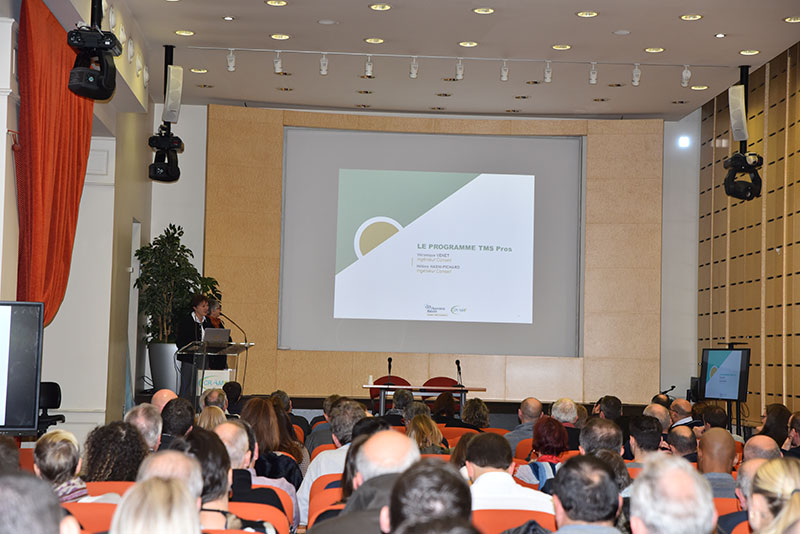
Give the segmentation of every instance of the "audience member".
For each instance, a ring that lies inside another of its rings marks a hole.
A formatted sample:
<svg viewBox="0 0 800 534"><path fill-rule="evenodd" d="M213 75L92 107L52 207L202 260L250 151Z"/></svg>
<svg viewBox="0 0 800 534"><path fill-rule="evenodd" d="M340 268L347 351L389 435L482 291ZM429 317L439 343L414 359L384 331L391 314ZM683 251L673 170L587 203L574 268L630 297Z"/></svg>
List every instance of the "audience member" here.
<svg viewBox="0 0 800 534"><path fill-rule="evenodd" d="M359 436L363 435L370 436L378 432L385 430L390 430L391 426L383 419L379 417L371 417L367 416L357 421L353 427L351 434L351 439L354 439Z"/></svg>
<svg viewBox="0 0 800 534"><path fill-rule="evenodd" d="M607 449L618 452L622 455L623 449L623 436L620 427L612 421L601 418L591 418L581 430L579 450L582 455L591 454L600 449Z"/></svg>
<svg viewBox="0 0 800 534"><path fill-rule="evenodd" d="M332 436L336 449L323 451L312 461L297 493L301 519L301 524L307 524L310 490L314 481L321 476L326 474L343 472L347 451L352 438L352 431L355 424L367 415L363 405L351 400L344 400L332 408L329 418L332 432Z"/></svg>
<svg viewBox="0 0 800 534"><path fill-rule="evenodd" d="M632 491L630 524L633 534L707 534L712 532L717 517L710 486L688 462L673 456L660 454L651 456L645 461L645 466L634 482Z"/></svg>
<svg viewBox="0 0 800 534"><path fill-rule="evenodd" d="M601 418L608 419L612 421L615 421L621 417L622 413L622 404L619 398L609 395L607 395L600 398L593 408L593 414L597 415Z"/></svg>
<svg viewBox="0 0 800 534"><path fill-rule="evenodd" d="M532 438L533 433L533 429L542 414L543 410L541 402L537 399L533 397L528 397L521 402L517 412L518 417L520 424L504 436L508 442L512 450L513 455L519 442L523 440Z"/></svg>
<svg viewBox="0 0 800 534"><path fill-rule="evenodd" d="M451 465L436 459L422 459L400 475L392 489L389 506L381 508L380 519L381 531L386 534L402 528L407 522L417 522L423 518L429 521L440 519L469 520L471 512L471 494L466 482Z"/></svg>
<svg viewBox="0 0 800 534"><path fill-rule="evenodd" d="M735 493L741 509L737 511L719 517L717 525L717 534L731 534L734 528L744 522L748 521L748 509L752 494L752 482L756 472L767 460L756 458L743 463L737 471L736 486Z"/></svg>
<svg viewBox="0 0 800 534"><path fill-rule="evenodd" d="M457 411L458 407L452 392L444 392L438 395L431 408L432 413L432 417L436 423L447 424L455 420L455 415Z"/></svg>
<svg viewBox="0 0 800 534"><path fill-rule="evenodd" d="M150 455L143 461L136 478L136 482L139 483L154 478L181 480L192 497L197 502L196 511L200 506L204 483L201 464L194 456L178 450L162 450L154 454ZM181 440L175 444L186 445L185 441Z"/></svg>
<svg viewBox="0 0 800 534"><path fill-rule="evenodd" d="M606 463L591 455L571 457L561 468L555 478L553 486L553 501L558 534L586 533L601 534L620 534L613 526L621 505L621 500L612 470Z"/></svg>
<svg viewBox="0 0 800 534"><path fill-rule="evenodd" d="M474 525L465 519L457 518L440 518L429 521L420 520L419 522L409 521L402 525L394 531L394 534L481 534ZM541 531L549 533L550 531ZM531 534L539 534L537 533L528 533Z"/></svg>
<svg viewBox="0 0 800 534"><path fill-rule="evenodd" d="M580 429L576 425L578 418L578 412L576 403L568 398L562 398L555 401L551 408L551 416L563 424L567 433L568 441L568 450L578 450L579 444Z"/></svg>
<svg viewBox="0 0 800 534"><path fill-rule="evenodd" d="M415 441L419 449L422 454L446 454L447 450L442 445L442 434L433 419L426 415L421 414L416 416L408 423L407 430L408 437Z"/></svg>
<svg viewBox="0 0 800 534"><path fill-rule="evenodd" d="M19 449L13 438L5 435L0 435L0 476L8 474L17 474L20 470L20 456Z"/></svg>
<svg viewBox="0 0 800 534"><path fill-rule="evenodd" d="M81 468L81 461L78 441L72 433L61 429L56 429L45 434L37 440L34 452L34 473L40 478L50 483L60 502L75 502L88 496L88 492L85 482L78 476Z"/></svg>
<svg viewBox="0 0 800 534"><path fill-rule="evenodd" d="M159 448L168 448L171 441L176 438L184 437L191 428L194 420L194 410L190 402L185 399L179 398L174 398L165 404L161 411L162 423L162 431Z"/></svg>
<svg viewBox="0 0 800 534"><path fill-rule="evenodd" d="M789 420L788 437L788 442L783 450L784 456L793 457L800 459L800 412L794 412Z"/></svg>
<svg viewBox="0 0 800 534"><path fill-rule="evenodd" d="M244 404L242 396L242 385L234 381L229 381L223 385L223 390L225 393L228 400L228 413L235 415L240 414Z"/></svg>
<svg viewBox="0 0 800 534"><path fill-rule="evenodd" d="M469 476L466 467L466 452L469 444L478 434L468 433L463 435L458 441L455 447L451 450L450 463L455 466L466 480L469 480Z"/></svg>
<svg viewBox="0 0 800 534"><path fill-rule="evenodd" d="M227 419L223 410L216 406L207 406L197 417L195 426L206 430L213 431L215 427L226 422Z"/></svg>
<svg viewBox="0 0 800 534"><path fill-rule="evenodd" d="M708 405L702 415L702 420L704 423L704 430L711 428L727 428L728 418L727 414L724 409L716 405Z"/></svg>
<svg viewBox="0 0 800 534"><path fill-rule="evenodd" d="M305 417L293 413L293 406L290 396L284 391L279 389L270 394L273 399L278 399L280 402L283 409L287 414L293 425L299 426L302 431L304 436L308 436L310 434L311 430L309 423Z"/></svg>
<svg viewBox="0 0 800 534"><path fill-rule="evenodd" d="M691 427L691 428L703 425L702 421L694 420L692 417L692 407L690 402L684 399L675 399L672 403L670 409L670 415L672 423L671 429L677 426L685 425Z"/></svg>
<svg viewBox="0 0 800 534"><path fill-rule="evenodd" d="M662 404L654 403L650 403L643 411L643 415L654 417L658 420L661 425L662 430L661 437L661 441L659 447L662 450L669 450L667 442L668 433L671 425L671 421L668 408L665 408Z"/></svg>
<svg viewBox="0 0 800 534"><path fill-rule="evenodd" d="M667 439L669 448L673 455L682 457L692 463L697 463L697 440L691 428L684 426L678 426L670 430Z"/></svg>
<svg viewBox="0 0 800 534"><path fill-rule="evenodd" d="M168 402L176 398L177 398L177 394L171 390L167 389L161 389L154 393L151 399L151 404L153 405L161 412Z"/></svg>
<svg viewBox="0 0 800 534"><path fill-rule="evenodd" d="M518 485L512 477L515 467L509 443L502 436L492 433L482 433L471 440L467 448L466 457L466 465L469 478L472 482L470 489L472 496L472 510L495 509L511 509L540 511L553 514L552 497L542 492Z"/></svg>
<svg viewBox="0 0 800 534"><path fill-rule="evenodd" d="M427 404L417 401L413 401L405 407L403 414L403 421L406 426L411 420L418 415L424 415L430 417L431 413L430 409Z"/></svg>
<svg viewBox="0 0 800 534"><path fill-rule="evenodd" d="M615 527L619 530L624 533L630 534L630 498L633 480L625 462L618 452L602 449L595 452L594 456L607 464L612 470L614 474L617 487L622 498L622 504L618 515L615 521Z"/></svg>
<svg viewBox="0 0 800 534"><path fill-rule="evenodd" d="M489 427L489 409L485 402L479 398L472 398L467 401L463 408L461 420L464 424L479 431L485 428Z"/></svg>
<svg viewBox="0 0 800 534"><path fill-rule="evenodd" d="M115 421L103 426L96 427L88 435L85 448L85 462L83 466L83 479L88 482L93 481L134 481L140 465L148 453L148 448L141 434L133 425L119 421Z"/></svg>
<svg viewBox="0 0 800 534"><path fill-rule="evenodd" d="M342 497L340 502L346 503L349 498L352 494L354 490L354 479L357 473L357 469L356 462L358 453L365 442L369 439L370 435L360 435L352 438L346 457L341 481L342 491ZM332 516L338 515L338 513L330 515ZM364 418L367 419L374 419L372 418ZM321 520L318 517L317 521ZM326 515L326 518L330 516Z"/></svg>
<svg viewBox="0 0 800 534"><path fill-rule="evenodd" d="M516 476L522 481L539 485L539 490L546 493L551 493L552 480L560 466L560 454L567 450L567 434L562 424L550 416L542 416L534 427L533 436L533 451L538 455L535 460L518 468Z"/></svg>
<svg viewBox="0 0 800 534"><path fill-rule="evenodd" d="M735 480L731 474L736 460L735 442L728 431L718 428L713 428L703 433L698 445L698 469L709 482L712 489L714 498L735 498Z"/></svg>
<svg viewBox="0 0 800 534"><path fill-rule="evenodd" d="M160 478L154 478L137 484L127 492L115 511L109 534L143 534L160 533L181 534L200 534L201 530L196 501L189 492L185 484L179 480L168 480Z"/></svg>
<svg viewBox="0 0 800 534"><path fill-rule="evenodd" d="M299 441L292 422L284 408L281 400L277 397L271 397L277 422L277 426L279 433L279 443L276 450L290 455L298 464L303 475L304 475L310 462L310 455L301 442Z"/></svg>
<svg viewBox="0 0 800 534"><path fill-rule="evenodd" d="M793 458L780 458L770 460L758 468L752 482L752 494L748 509L749 523L753 530L759 534L781 534L797 520L800 510L800 460Z"/></svg>
<svg viewBox="0 0 800 534"><path fill-rule="evenodd" d="M641 467L645 457L654 452L658 451L661 441L662 427L658 420L654 417L643 415L630 418L629 429L630 435L629 439L630 447L634 457L633 463L629 464L629 467Z"/></svg>
<svg viewBox="0 0 800 534"><path fill-rule="evenodd" d="M660 405L664 407L669 411L671 404L669 396L663 393L659 393L661 394L654 395L651 400L651 403Z"/></svg>
<svg viewBox="0 0 800 534"><path fill-rule="evenodd" d="M302 472L294 458L274 452L280 450L280 429L274 406L271 400L263 398L256 397L250 399L242 410L241 419L249 423L255 434L258 445L258 453L255 464L256 475L273 479L284 478L296 488L299 488L303 478Z"/></svg>
<svg viewBox="0 0 800 534"><path fill-rule="evenodd" d="M414 403L413 395L410 390L401 389L393 393L391 408L381 417L392 426L405 426L404 415L405 410L413 401Z"/></svg>
<svg viewBox="0 0 800 534"><path fill-rule="evenodd" d="M152 452L157 450L160 444L162 429L162 423L161 410L152 404L148 403L142 403L134 407L125 414L124 422L129 423L136 427L142 435L150 451Z"/></svg>
<svg viewBox="0 0 800 534"><path fill-rule="evenodd" d="M781 450L773 438L765 435L755 435L748 440L744 445L742 462L756 458L762 458L768 460L783 457Z"/></svg>
<svg viewBox="0 0 800 534"><path fill-rule="evenodd" d="M764 417L762 415L762 421L763 425L758 435L767 436L772 438L777 443L778 447L783 447L788 437L788 426L791 413L783 404L777 403L766 405Z"/></svg>
<svg viewBox="0 0 800 534"><path fill-rule="evenodd" d="M70 515L65 515L62 507L47 483L27 473L19 473L0 476L0 534L80 534L81 528L76 519Z"/></svg>
<svg viewBox="0 0 800 534"><path fill-rule="evenodd" d="M577 414L578 412L578 418L575 425L577 428L582 429L585 425L589 418L589 414L587 408L582 404L576 404Z"/></svg>
<svg viewBox="0 0 800 534"><path fill-rule="evenodd" d="M330 414L334 406L339 402L347 399L337 395L332 395L323 400L323 415L320 417L315 417L310 423L312 430L310 434L306 436L305 445L309 453L313 454L314 449L320 445L327 444L333 444L332 434L329 420Z"/></svg>
<svg viewBox="0 0 800 534"><path fill-rule="evenodd" d="M367 438L355 456L356 473L353 479L353 492L347 500L345 508L338 517L314 524L311 533L348 534L355 532L378 532L380 527L380 510L389 504L392 489L400 474L420 459L420 453L412 439L392 430L379 432Z"/></svg>
<svg viewBox="0 0 800 534"><path fill-rule="evenodd" d="M703 415L705 411L710 405L707 401L697 401L692 405L691 414L693 420L703 422Z"/></svg>

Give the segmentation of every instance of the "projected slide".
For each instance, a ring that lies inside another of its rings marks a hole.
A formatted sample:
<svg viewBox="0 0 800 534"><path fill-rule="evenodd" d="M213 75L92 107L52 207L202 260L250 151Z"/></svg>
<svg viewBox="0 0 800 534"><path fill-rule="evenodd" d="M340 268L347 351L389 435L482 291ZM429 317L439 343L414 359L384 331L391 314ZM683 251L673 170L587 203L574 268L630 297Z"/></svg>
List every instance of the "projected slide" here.
<svg viewBox="0 0 800 534"><path fill-rule="evenodd" d="M709 352L705 389L705 398L726 399L736 400L738 395L741 361L742 354L740 350L715 350Z"/></svg>
<svg viewBox="0 0 800 534"><path fill-rule="evenodd" d="M340 169L339 182L334 318L508 323L532 323L533 290L534 176L517 175Z"/></svg>

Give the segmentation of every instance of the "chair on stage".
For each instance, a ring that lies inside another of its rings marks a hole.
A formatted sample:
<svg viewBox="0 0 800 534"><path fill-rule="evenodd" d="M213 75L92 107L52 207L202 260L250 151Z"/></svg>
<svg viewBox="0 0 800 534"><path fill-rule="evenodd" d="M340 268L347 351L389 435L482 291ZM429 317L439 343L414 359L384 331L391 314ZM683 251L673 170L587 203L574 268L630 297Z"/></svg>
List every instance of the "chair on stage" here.
<svg viewBox="0 0 800 534"><path fill-rule="evenodd" d="M517 510L477 510L472 512L472 521L474 526L483 534L499 534L505 531L519 526L530 520L535 520L544 528L554 531L556 530L555 516L544 512Z"/></svg>
<svg viewBox="0 0 800 534"><path fill-rule="evenodd" d="M373 381L373 385L385 385L390 382L394 385L403 386L410 386L411 384L403 378L395 375L385 375ZM370 388L369 392L373 407L373 413L377 414L379 411L379 404L380 390L376 388ZM392 406L391 401L387 399L385 407L388 411Z"/></svg>
<svg viewBox="0 0 800 534"><path fill-rule="evenodd" d="M437 387L454 387L458 386L458 381L450 377L442 376L429 378L423 385L425 393L441 393L446 390L437 389ZM426 402L431 405L435 402L435 397L427 397ZM460 411L460 403L457 395L453 395L456 397L456 411Z"/></svg>

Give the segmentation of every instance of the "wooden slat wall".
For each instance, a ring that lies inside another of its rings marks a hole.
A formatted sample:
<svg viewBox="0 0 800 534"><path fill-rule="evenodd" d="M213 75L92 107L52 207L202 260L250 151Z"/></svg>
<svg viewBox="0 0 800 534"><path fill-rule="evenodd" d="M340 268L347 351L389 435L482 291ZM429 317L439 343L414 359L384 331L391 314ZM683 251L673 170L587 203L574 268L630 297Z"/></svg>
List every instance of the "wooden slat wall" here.
<svg viewBox="0 0 800 534"><path fill-rule="evenodd" d="M792 411L800 409L800 396L793 389L793 384L800 384L800 358L793 354L794 336L800 336L800 284L795 288L794 279L800 275L800 230L794 230L800 222L800 202L795 197L800 194L800 139L799 72L797 66L799 43L750 75L748 118L748 149L765 157L761 174L764 184L761 197L747 203L725 196L723 184L726 173L722 162L740 147L731 137L727 91L703 106L699 215L698 350L730 341L745 341L752 350L746 422L758 424L764 405L776 402L785 403Z"/></svg>

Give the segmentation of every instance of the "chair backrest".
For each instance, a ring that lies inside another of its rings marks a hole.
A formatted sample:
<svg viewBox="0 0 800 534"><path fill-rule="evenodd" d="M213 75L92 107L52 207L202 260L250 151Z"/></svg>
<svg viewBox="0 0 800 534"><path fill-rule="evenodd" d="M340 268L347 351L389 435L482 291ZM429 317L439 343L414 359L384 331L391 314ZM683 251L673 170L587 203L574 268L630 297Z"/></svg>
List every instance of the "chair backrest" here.
<svg viewBox="0 0 800 534"><path fill-rule="evenodd" d="M40 382L39 403L39 408L43 411L40 413L47 414L47 409L58 409L61 405L61 389L59 384L55 382Z"/></svg>
<svg viewBox="0 0 800 534"><path fill-rule="evenodd" d="M401 433L404 434L406 434L406 430L407 430L405 426L392 426L391 429Z"/></svg>
<svg viewBox="0 0 800 534"><path fill-rule="evenodd" d="M739 500L735 498L713 498L714 506L717 511L718 515L720 516L735 512L740 510Z"/></svg>
<svg viewBox="0 0 800 534"><path fill-rule="evenodd" d="M533 438L527 438L520 441L515 448L514 457L517 458L525 459L529 457L532 451L533 447Z"/></svg>
<svg viewBox="0 0 800 534"><path fill-rule="evenodd" d="M97 481L95 482L86 482L87 490L90 496L98 496L110 493L115 493L121 496L131 488L135 483L131 481Z"/></svg>
<svg viewBox="0 0 800 534"><path fill-rule="evenodd" d="M323 507L316 510L312 513L310 510L309 515L308 528L311 528L316 522L318 517L323 513L332 510L343 510L347 504L343 503L338 503L336 504L332 504L326 507Z"/></svg>
<svg viewBox="0 0 800 534"><path fill-rule="evenodd" d="M500 435L504 435L508 433L509 431L508 429L491 427L488 427L483 429L484 432L494 433Z"/></svg>
<svg viewBox="0 0 800 534"><path fill-rule="evenodd" d="M309 499L313 499L316 493L323 491L328 484L329 483L335 480L341 480L342 476L342 473L332 473L319 476L314 481L311 486L309 494Z"/></svg>
<svg viewBox="0 0 800 534"><path fill-rule="evenodd" d="M316 447L312 452L310 459L312 461L322 452L328 450L333 450L336 448L335 444L323 444Z"/></svg>
<svg viewBox="0 0 800 534"><path fill-rule="evenodd" d="M297 438L300 443L304 443L305 441L305 437L304 433L302 429L299 425L293 424L293 426Z"/></svg>
<svg viewBox="0 0 800 534"><path fill-rule="evenodd" d="M326 423L328 423L328 421L324 419L321 419L313 424L312 429L312 433L314 429L315 429L320 425Z"/></svg>
<svg viewBox="0 0 800 534"><path fill-rule="evenodd" d="M20 448L19 451L19 455L20 467L24 470L33 473L34 471L34 448Z"/></svg>
<svg viewBox="0 0 800 534"><path fill-rule="evenodd" d="M476 430L468 428L454 427L446 427L441 431L444 438L449 442L451 447L455 446L454 445L453 441L457 442L464 434L479 434Z"/></svg>
<svg viewBox="0 0 800 534"><path fill-rule="evenodd" d="M498 534L506 530L517 527L532 519L537 521L542 527L554 531L556 530L555 516L544 512L517 510L475 510L472 515L472 524L483 534Z"/></svg>
<svg viewBox="0 0 800 534"><path fill-rule="evenodd" d="M560 454L559 458L562 463L567 461L570 458L580 455L580 451L576 450L572 450L570 451L566 451Z"/></svg>
<svg viewBox="0 0 800 534"><path fill-rule="evenodd" d="M207 529L202 531L205 534L252 534L252 532L250 531L234 529Z"/></svg>
<svg viewBox="0 0 800 534"><path fill-rule="evenodd" d="M271 523L275 528L278 534L289 534L289 522L284 512L275 507L260 503L238 502L229 502L229 509L230 512L243 519L254 521L265 521Z"/></svg>
<svg viewBox="0 0 800 534"><path fill-rule="evenodd" d="M640 467L627 467L628 472L631 478L631 479L635 479L641 471L643 469Z"/></svg>
<svg viewBox="0 0 800 534"><path fill-rule="evenodd" d="M747 519L745 519L742 523L739 524L732 530L731 534L752 534L752 529Z"/></svg>
<svg viewBox="0 0 800 534"><path fill-rule="evenodd" d="M378 385L384 385L388 382L391 381L393 385L397 385L410 386L411 384L406 380L401 377L395 375L391 375L391 377L385 375L374 380L373 384ZM380 394L380 390L376 388L370 388L370 398L374 399L378 398Z"/></svg>
<svg viewBox="0 0 800 534"><path fill-rule="evenodd" d="M331 489L325 489L315 494L314 496L310 498L309 505L309 518L315 513L341 501L342 499L342 488L333 488Z"/></svg>
<svg viewBox="0 0 800 534"><path fill-rule="evenodd" d="M291 496L283 489L275 486L263 485L253 485L252 488L267 488L273 490L279 498L284 509L286 515L290 522L293 522L294 516L294 505Z"/></svg>
<svg viewBox="0 0 800 534"><path fill-rule="evenodd" d="M535 484L524 481L516 477L513 477L515 483L521 486L532 489L537 490L539 489L539 483Z"/></svg>
<svg viewBox="0 0 800 534"><path fill-rule="evenodd" d="M286 456L290 458L296 462L297 460L289 453L285 451L274 450L276 451L271 451L277 454Z"/></svg>
<svg viewBox="0 0 800 534"><path fill-rule="evenodd" d="M80 523L83 532L88 533L106 532L110 529L113 516L116 509L116 504L104 503L80 503L75 502L62 504L76 519Z"/></svg>
<svg viewBox="0 0 800 534"><path fill-rule="evenodd" d="M449 462L451 455L449 454L422 454L421 457L426 458L437 458L442 460L446 462Z"/></svg>
<svg viewBox="0 0 800 534"><path fill-rule="evenodd" d="M430 392L440 392L443 390L439 390L434 386L445 387L454 387L458 385L458 381L450 377L442 376L436 376L438 377L433 377L424 382L423 387L427 388L423 391Z"/></svg>

